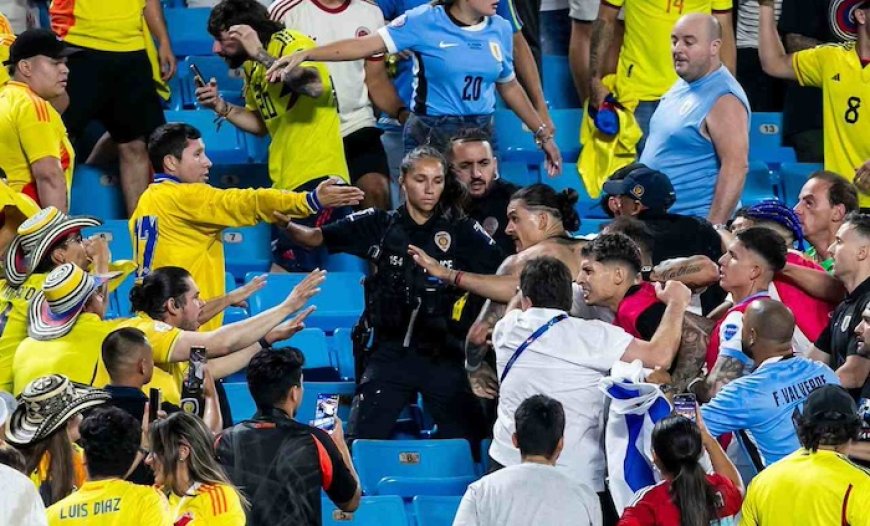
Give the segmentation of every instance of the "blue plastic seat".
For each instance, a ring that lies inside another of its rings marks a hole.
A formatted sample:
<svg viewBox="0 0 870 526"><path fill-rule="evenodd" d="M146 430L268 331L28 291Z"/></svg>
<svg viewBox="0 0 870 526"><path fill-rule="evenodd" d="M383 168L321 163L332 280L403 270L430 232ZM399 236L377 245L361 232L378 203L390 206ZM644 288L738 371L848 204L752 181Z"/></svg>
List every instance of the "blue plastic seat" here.
<svg viewBox="0 0 870 526"><path fill-rule="evenodd" d="M523 187L537 183L539 179L537 172L537 167L532 167L525 163L521 162L516 162L506 161L498 163L498 169L499 177L507 182Z"/></svg>
<svg viewBox="0 0 870 526"><path fill-rule="evenodd" d="M125 204L117 173L113 173L96 166L80 164L74 170L71 192L70 209L70 215L91 215L104 220L115 219L123 219L127 217Z"/></svg>
<svg viewBox="0 0 870 526"><path fill-rule="evenodd" d="M201 132L206 146L206 154L214 164L246 164L249 160L243 132L231 125L222 125L219 131L214 122L214 113L210 111L183 110L181 111L165 111L165 118L167 122L183 122L195 127Z"/></svg>
<svg viewBox="0 0 870 526"><path fill-rule="evenodd" d="M749 132L749 139L751 147L763 149L774 149L782 146L782 113L776 112L754 112L751 116L751 126Z"/></svg>
<svg viewBox="0 0 870 526"><path fill-rule="evenodd" d="M581 102L574 84L567 56L543 55L542 60L544 96L550 108L554 109L581 108Z"/></svg>
<svg viewBox="0 0 870 526"><path fill-rule="evenodd" d="M226 325L240 321L248 317L247 309L235 306L230 306L224 310L223 324ZM237 288L236 280L230 272L225 272L225 288L226 294Z"/></svg>
<svg viewBox="0 0 870 526"><path fill-rule="evenodd" d="M444 496L460 496L464 494L470 484L477 479L476 475L470 475L447 477L383 477L376 485L376 495L396 495L406 499L419 495Z"/></svg>
<svg viewBox="0 0 870 526"><path fill-rule="evenodd" d="M272 262L271 247L271 228L269 224L261 223L250 227L228 228L222 233L225 261L225 268L235 279L242 281L249 274L260 275L269 271Z"/></svg>
<svg viewBox="0 0 870 526"><path fill-rule="evenodd" d="M466 477L473 479L476 475L469 443L463 439L446 439L439 440L357 440L353 444L352 456L359 475L364 494L369 495L377 494L379 485L383 481L394 484L397 479ZM426 491L424 486L418 491ZM384 479L392 479L391 483Z"/></svg>
<svg viewBox="0 0 870 526"><path fill-rule="evenodd" d="M496 110L494 117L494 126L500 152L499 159L503 161L517 161L529 164L540 164L544 159L544 154L535 143L533 134L534 130L529 130L511 110ZM582 117L582 109L562 109L551 111L551 117L557 129L555 141L561 152L564 162L573 162L578 159L580 150L579 135L580 124Z"/></svg>
<svg viewBox="0 0 870 526"><path fill-rule="evenodd" d="M342 526L347 525L370 526L406 526L410 524L402 499L394 496L366 496L361 499L359 508L354 513L347 513L340 510L328 499L322 499L322 526Z"/></svg>
<svg viewBox="0 0 870 526"><path fill-rule="evenodd" d="M358 272L330 272L321 286L321 292L310 302L317 306L317 310L307 318L306 326L321 328L328 333L340 327L350 327L356 324L364 308L364 297L362 284L363 274ZM291 274L269 274L267 286L253 295L249 300L250 314L255 315L276 305L285 299L295 285L304 279L307 274L299 273ZM246 275L245 281L249 282L257 274Z"/></svg>
<svg viewBox="0 0 870 526"><path fill-rule="evenodd" d="M413 513L417 522L417 526L450 526L452 525L462 498L458 496L431 496L421 495L413 498L412 503Z"/></svg>
<svg viewBox="0 0 870 526"><path fill-rule="evenodd" d="M342 421L346 423L349 416L350 406L349 401L354 394L355 386L354 382L303 382L304 391L302 404L298 409L295 419L299 422L307 424L314 418L318 393L339 395L343 398L339 406L338 414ZM252 417L256 411L256 407L251 395L246 381L235 381L223 383L234 421L237 423Z"/></svg>
<svg viewBox="0 0 870 526"><path fill-rule="evenodd" d="M550 186L558 192L569 188L577 191L579 198L575 208L581 218L592 217L604 218L604 214L599 205L599 200L591 197L587 191L577 172L576 164L568 163L563 166L562 172L559 176L551 178L545 175L541 177L541 182Z"/></svg>
<svg viewBox="0 0 870 526"><path fill-rule="evenodd" d="M770 171L766 163L759 161L752 161L749 166L744 187L741 198L741 201L744 206L751 206L768 199L777 199L772 180Z"/></svg>
<svg viewBox="0 0 870 526"><path fill-rule="evenodd" d="M196 102L195 91L196 87L189 65L194 64L198 67L207 83L212 77L216 80L220 95L229 102L238 105L244 105L243 87L244 83L244 76L241 69L230 69L225 61L220 56L213 55L209 56L187 56L179 69L179 75L183 89L185 107L190 108L199 107Z"/></svg>
<svg viewBox="0 0 870 526"><path fill-rule="evenodd" d="M780 167L779 174L784 191L784 201L787 206L794 207L798 202L801 189L812 173L823 169L822 164L802 163L785 163Z"/></svg>
<svg viewBox="0 0 870 526"><path fill-rule="evenodd" d="M305 358L304 368L330 368L334 367L333 361L328 350L326 336L322 330L317 328L305 328L290 339L274 343L273 347L279 348L294 347L302 351Z"/></svg>
<svg viewBox="0 0 870 526"><path fill-rule="evenodd" d="M489 469L490 465L489 449L490 449L492 442L492 438L486 438L481 441L480 446L480 474L483 475L487 473Z"/></svg>
<svg viewBox="0 0 870 526"><path fill-rule="evenodd" d="M177 56L200 55L207 56L213 54L214 38L207 32L207 24L211 9L207 8L197 8L175 7L165 9L164 14L173 50Z"/></svg>
<svg viewBox="0 0 870 526"><path fill-rule="evenodd" d="M349 254L341 253L335 253L328 256L325 266L326 270L330 272L352 272L367 273L369 268L369 263L363 259Z"/></svg>
<svg viewBox="0 0 870 526"><path fill-rule="evenodd" d="M223 386L230 408L234 424L237 424L252 417L256 411L256 407L248 389L247 381L224 381Z"/></svg>
<svg viewBox="0 0 870 526"><path fill-rule="evenodd" d="M353 353L352 329L348 328L337 328L332 335L332 346L339 372L340 378L348 380L355 380L355 365Z"/></svg>

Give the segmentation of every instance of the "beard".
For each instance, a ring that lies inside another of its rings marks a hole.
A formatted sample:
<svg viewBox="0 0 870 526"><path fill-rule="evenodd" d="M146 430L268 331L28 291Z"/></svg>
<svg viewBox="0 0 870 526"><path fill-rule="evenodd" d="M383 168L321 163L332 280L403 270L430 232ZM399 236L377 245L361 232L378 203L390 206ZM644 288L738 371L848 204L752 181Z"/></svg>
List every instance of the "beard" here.
<svg viewBox="0 0 870 526"><path fill-rule="evenodd" d="M248 58L244 53L241 53L236 55L226 55L222 57L228 65L230 69L236 69L241 67Z"/></svg>

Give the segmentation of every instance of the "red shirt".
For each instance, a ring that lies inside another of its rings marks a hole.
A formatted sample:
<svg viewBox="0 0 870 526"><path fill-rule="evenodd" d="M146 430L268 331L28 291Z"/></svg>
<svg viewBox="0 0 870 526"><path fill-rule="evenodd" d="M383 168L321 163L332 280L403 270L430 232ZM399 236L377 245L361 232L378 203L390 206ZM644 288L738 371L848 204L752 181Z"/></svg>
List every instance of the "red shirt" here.
<svg viewBox="0 0 870 526"><path fill-rule="evenodd" d="M633 505L626 508L617 526L680 526L680 511L671 500L670 493L670 481L664 481L656 485L649 487L636 497ZM743 498L738 489L730 480L718 474L707 475L707 481L714 486L715 490L721 498L722 505L718 510L718 518L723 519L737 515L741 508Z"/></svg>

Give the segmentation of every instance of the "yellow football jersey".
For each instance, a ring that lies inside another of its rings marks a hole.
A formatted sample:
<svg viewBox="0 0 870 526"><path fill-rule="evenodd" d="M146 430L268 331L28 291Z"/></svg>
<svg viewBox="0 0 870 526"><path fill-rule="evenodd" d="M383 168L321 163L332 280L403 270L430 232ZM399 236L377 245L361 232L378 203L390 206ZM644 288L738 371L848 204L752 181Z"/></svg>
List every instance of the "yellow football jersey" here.
<svg viewBox="0 0 870 526"><path fill-rule="evenodd" d="M97 481L88 481L77 491L47 509L48 525L55 526L172 526L173 522L166 499L155 487L139 485L118 479L109 479Z"/></svg>
<svg viewBox="0 0 870 526"><path fill-rule="evenodd" d="M850 180L854 178L856 169L870 159L870 81L870 68L862 67L854 42L839 44L827 44L794 53L792 59L793 67L800 85L820 87L823 93L823 112L825 169L838 173ZM870 207L870 194L859 193L860 207Z"/></svg>
<svg viewBox="0 0 870 526"><path fill-rule="evenodd" d="M28 316L27 312L29 302L42 287L46 274L31 275L19 288L12 287L4 280L0 286L0 391L13 392L13 359L20 343L28 336L27 327Z"/></svg>
<svg viewBox="0 0 870 526"><path fill-rule="evenodd" d="M0 64L8 60L11 46L15 39L13 34L0 32ZM10 79L10 75L6 66L2 66L0 69L0 87L4 86ZM0 24L2 24L2 20L0 20Z"/></svg>
<svg viewBox="0 0 870 526"><path fill-rule="evenodd" d="M176 524L187 526L244 526L246 522L246 517L237 492L234 488L221 484L215 485L201 485L193 490L193 494L180 497L173 493L169 494L169 506Z"/></svg>
<svg viewBox="0 0 870 526"><path fill-rule="evenodd" d="M14 32L8 19L1 11L0 13L0 35L6 35L4 34L14 35Z"/></svg>
<svg viewBox="0 0 870 526"><path fill-rule="evenodd" d="M71 381L102 388L109 383L109 377L101 358L102 342L109 333L116 328L114 322L101 320L95 313L81 313L69 333L59 338L46 341L38 341L28 337L21 342L16 350L13 361L13 395L18 396L28 383L37 378L52 374L61 374L68 377Z"/></svg>
<svg viewBox="0 0 870 526"><path fill-rule="evenodd" d="M652 101L660 99L672 86L678 78L675 72L671 49L671 32L679 18L688 13L702 13L709 14L715 11L727 11L733 8L733 0L601 0L615 7L624 7L625 21L625 35L618 61L616 91L620 94L629 94L641 101Z"/></svg>
<svg viewBox="0 0 870 526"><path fill-rule="evenodd" d="M53 0L50 6L51 30L69 44L95 50L122 52L143 50L146 46L142 36L145 23L143 13L147 0Z"/></svg>
<svg viewBox="0 0 870 526"><path fill-rule="evenodd" d="M262 116L272 140L269 150L269 174L275 188L292 190L309 181L325 176L337 176L349 183L335 94L327 67L322 63L305 62L304 67L314 67L319 71L324 90L320 97L314 98L294 92L281 83L269 83L265 76L266 67L257 62L248 60L244 65L246 80L245 92L247 109L258 112ZM270 55L277 58L290 55L297 51L316 47L313 40L299 32L285 29L274 34L268 44L267 50Z"/></svg>
<svg viewBox="0 0 870 526"><path fill-rule="evenodd" d="M64 172L67 185L67 199L69 203L74 163L74 152L61 117L51 105L31 90L26 84L15 81L9 81L0 90L0 166L6 174L9 186L15 190L24 193L39 202L35 184L30 171L30 164L47 157L58 158Z"/></svg>
<svg viewBox="0 0 870 526"><path fill-rule="evenodd" d="M189 184L179 182L174 178L160 174L140 197L137 207L129 223L139 278L153 270L165 266L178 266L189 270L200 290L201 298L206 301L225 295L225 266L222 233L225 228L253 225L261 221L270 222L274 220L273 212L278 211L294 217L306 217L314 212L307 199L308 194L272 189L218 189L203 183ZM223 315L219 314L200 329L211 330L222 326Z"/></svg>
<svg viewBox="0 0 870 526"><path fill-rule="evenodd" d="M848 524L852 526L870 526L870 514L867 507L870 502L870 471L854 464L845 457L833 451L819 450L814 454L801 449L770 466L756 476L750 484L743 504L741 526L750 526L774 524L802 524L811 525Z"/></svg>
<svg viewBox="0 0 870 526"><path fill-rule="evenodd" d="M139 312L135 317L118 321L117 327L133 327L143 331L151 344L155 366L151 382L143 387L143 392L148 393L151 387L161 389L163 400L180 407L181 391L181 383L187 370L187 362L170 363L169 358L182 330L160 321L154 320L144 313Z"/></svg>

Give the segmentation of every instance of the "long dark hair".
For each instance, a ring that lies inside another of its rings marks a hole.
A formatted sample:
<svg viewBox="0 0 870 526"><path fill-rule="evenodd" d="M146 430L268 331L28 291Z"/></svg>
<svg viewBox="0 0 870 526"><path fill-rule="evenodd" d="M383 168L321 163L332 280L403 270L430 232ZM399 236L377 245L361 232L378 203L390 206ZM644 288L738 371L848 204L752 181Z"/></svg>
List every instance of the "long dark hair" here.
<svg viewBox="0 0 870 526"><path fill-rule="evenodd" d="M456 220L465 217L465 211L468 200L468 195L464 185L459 182L452 170L448 170L448 163L442 154L436 149L430 146L420 146L405 155L400 166L400 173L403 178L411 171L416 163L422 160L434 160L440 163L444 177L444 187L438 203L441 212L447 220Z"/></svg>
<svg viewBox="0 0 870 526"><path fill-rule="evenodd" d="M46 507L59 501L72 493L75 487L74 451L67 432L67 425L62 425L47 438L18 448L25 458L25 471L28 476L37 470L44 457L48 454L49 464L46 478L39 490L40 494Z"/></svg>
<svg viewBox="0 0 870 526"><path fill-rule="evenodd" d="M550 186L542 183L537 183L518 190L511 196L511 200L522 200L528 208L545 208L555 217L561 221L565 230L572 232L580 228L580 217L574 208L580 197L575 189L567 189L557 192Z"/></svg>
<svg viewBox="0 0 870 526"><path fill-rule="evenodd" d="M658 422L652 431L652 447L664 471L672 477L670 495L673 502L680 511L680 526L707 526L718 518L717 507L718 497L712 485L707 481L706 474L699 461L703 449L700 431L694 423L683 416L671 415Z"/></svg>
<svg viewBox="0 0 870 526"><path fill-rule="evenodd" d="M143 312L153 319L162 321L166 313L166 302L173 297L180 306L184 306L184 296L190 289L186 279L192 276L185 268L168 266L154 270L133 287L130 292L131 305L134 311Z"/></svg>

